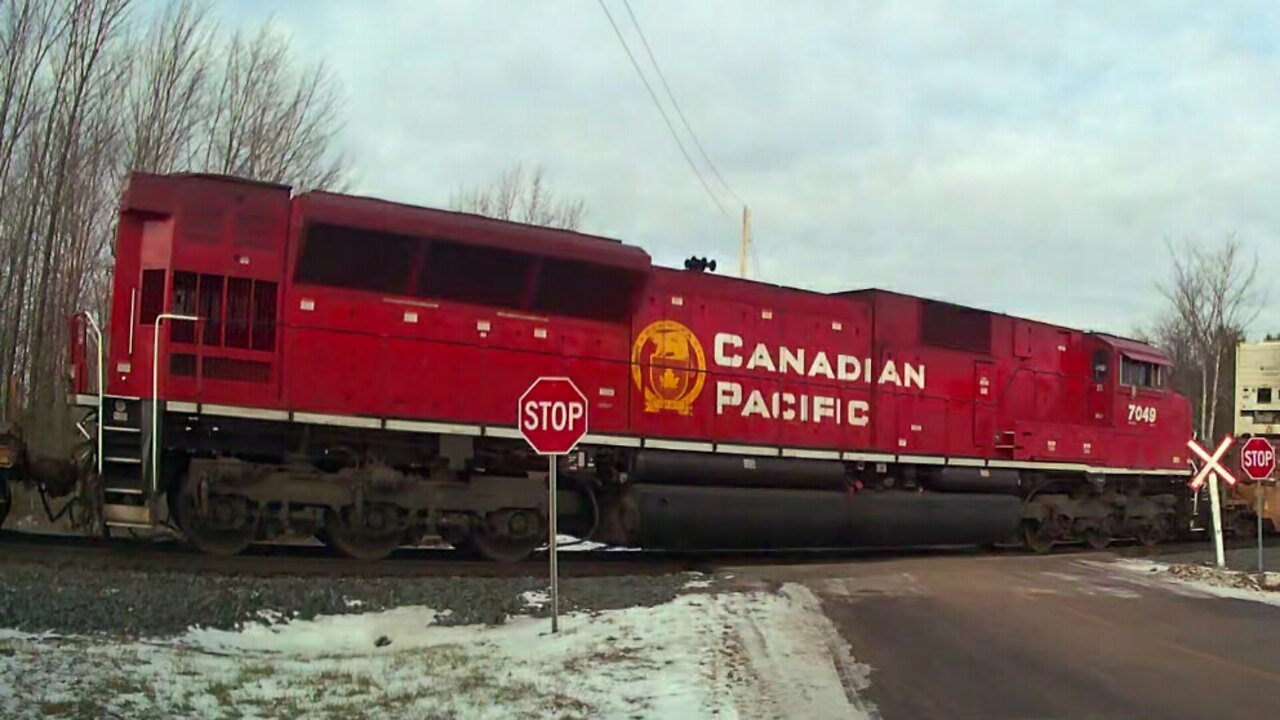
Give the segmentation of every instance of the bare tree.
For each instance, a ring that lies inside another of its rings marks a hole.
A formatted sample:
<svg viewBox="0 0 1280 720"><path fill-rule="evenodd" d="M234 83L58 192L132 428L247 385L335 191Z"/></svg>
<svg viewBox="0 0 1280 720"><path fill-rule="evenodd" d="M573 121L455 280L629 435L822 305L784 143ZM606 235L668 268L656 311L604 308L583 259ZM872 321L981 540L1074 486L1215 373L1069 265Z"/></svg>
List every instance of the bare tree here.
<svg viewBox="0 0 1280 720"><path fill-rule="evenodd" d="M122 183L130 170L223 172L306 187L332 187L345 175L345 159L335 152L340 104L335 80L322 65L299 67L286 42L267 27L247 40L239 36L225 43L218 41L207 0L178 0L148 15L133 12L133 0L0 0L0 378L0 408L12 408L30 420L31 437L52 451L67 440L62 397L68 314L88 308L105 309L111 273L112 243Z"/></svg>
<svg viewBox="0 0 1280 720"><path fill-rule="evenodd" d="M546 187L542 166L537 166L528 174L521 165L516 165L504 171L488 185L457 191L449 203L453 209L500 219L563 229L578 230L585 215L585 204L582 199L557 197Z"/></svg>
<svg viewBox="0 0 1280 720"><path fill-rule="evenodd" d="M288 44L268 23L249 39L236 32L225 51L216 87L211 95L202 164L210 171L273 182L287 183L303 188L335 189L347 173L347 159L334 152L335 139L340 130L339 113L341 102L335 79L323 63L300 68L291 60Z"/></svg>
<svg viewBox="0 0 1280 720"><path fill-rule="evenodd" d="M1158 343L1171 353L1176 361L1194 369L1193 376L1182 375L1179 390L1199 399L1196 403L1198 417L1197 434L1200 439L1215 437L1223 378L1222 363L1232 357L1235 347L1244 337L1245 328L1255 319L1260 311L1257 283L1256 259L1248 260L1238 239L1228 235L1217 248L1186 242L1180 248L1168 243L1173 266L1171 278L1159 287L1171 306L1152 332Z"/></svg>
<svg viewBox="0 0 1280 720"><path fill-rule="evenodd" d="M48 92L41 82L49 55L63 34L67 16L50 0L7 0L4 4L0 35L3 57L0 61L0 230L3 234L3 281L0 285L0 303L4 304L0 318L0 376L11 377L26 297L27 270L31 259L32 243L28 241L34 217L32 205L40 196L31 192L31 182L35 177L31 165L33 131L47 114L44 110ZM4 407L10 406L8 394L15 383L6 383L1 392L6 393Z"/></svg>
<svg viewBox="0 0 1280 720"><path fill-rule="evenodd" d="M208 0L181 0L166 7L137 43L136 71L125 97L128 127L127 167L132 170L166 172L180 165L189 165L202 110L207 103L208 83L213 47L213 26L209 18Z"/></svg>

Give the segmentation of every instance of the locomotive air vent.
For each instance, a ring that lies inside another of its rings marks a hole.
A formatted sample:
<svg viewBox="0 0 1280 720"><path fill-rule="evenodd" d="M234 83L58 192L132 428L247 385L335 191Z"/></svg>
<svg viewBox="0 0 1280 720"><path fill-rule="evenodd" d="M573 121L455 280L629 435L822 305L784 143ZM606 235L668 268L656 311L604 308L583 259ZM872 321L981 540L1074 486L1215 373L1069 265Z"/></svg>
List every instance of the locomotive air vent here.
<svg viewBox="0 0 1280 720"><path fill-rule="evenodd" d="M946 303L926 300L922 301L921 318L921 339L926 344L963 350L984 354L991 354L991 315L985 312Z"/></svg>

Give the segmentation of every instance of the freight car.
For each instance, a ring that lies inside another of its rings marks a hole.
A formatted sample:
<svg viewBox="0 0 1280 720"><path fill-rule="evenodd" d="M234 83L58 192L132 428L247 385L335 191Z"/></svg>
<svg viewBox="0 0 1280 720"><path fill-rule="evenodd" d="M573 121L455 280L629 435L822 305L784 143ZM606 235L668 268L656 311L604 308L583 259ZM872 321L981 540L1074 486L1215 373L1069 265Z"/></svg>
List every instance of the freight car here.
<svg viewBox="0 0 1280 720"><path fill-rule="evenodd" d="M1232 453L1235 467L1239 467L1239 450L1247 438L1254 436L1266 437L1274 445L1280 442L1280 341L1266 341L1257 343L1239 343L1236 347L1234 409L1234 433L1238 441ZM1239 536L1255 536L1258 528L1258 494L1262 495L1262 525L1264 533L1273 533L1280 529L1280 486L1245 482L1227 490L1222 505L1224 526Z"/></svg>
<svg viewBox="0 0 1280 720"><path fill-rule="evenodd" d="M78 502L76 514L107 528L173 525L203 551L228 554L283 533L310 533L349 557L376 558L431 534L463 551L502 561L525 557L547 537L545 461L531 454L515 429L517 397L540 374L568 375L590 398L591 432L562 463L561 527L602 542L657 548L772 548L1023 543L1039 552L1065 541L1102 547L1115 537L1156 543L1188 523L1184 443L1191 433L1188 402L1165 385L1170 360L1143 343L881 290L819 293L716 275L697 262L682 270L657 267L643 249L610 239L371 199L212 176L133 174L120 210L109 322L100 343L90 317L72 322L72 400L90 411L81 425L88 440L74 481L48 484Z"/></svg>

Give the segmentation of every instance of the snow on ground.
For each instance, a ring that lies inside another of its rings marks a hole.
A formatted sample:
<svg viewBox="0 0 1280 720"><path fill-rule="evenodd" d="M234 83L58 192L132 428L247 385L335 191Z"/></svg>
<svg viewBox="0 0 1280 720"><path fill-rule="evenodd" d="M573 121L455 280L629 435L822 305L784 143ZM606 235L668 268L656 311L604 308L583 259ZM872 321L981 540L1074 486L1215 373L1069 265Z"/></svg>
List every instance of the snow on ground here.
<svg viewBox="0 0 1280 720"><path fill-rule="evenodd" d="M1158 583L1166 587L1175 587L1203 595L1213 596L1260 602L1280 606L1280 573L1269 572L1262 577L1255 573L1219 569L1211 566L1161 563L1136 559L1122 559L1111 564L1133 574L1136 579L1143 582Z"/></svg>
<svg viewBox="0 0 1280 720"><path fill-rule="evenodd" d="M581 539L571 535L557 534L556 538L558 551L569 552L594 551L627 552L639 552L640 548L625 546L612 546L592 541ZM539 547L538 551L546 551L550 545L544 544Z"/></svg>
<svg viewBox="0 0 1280 720"><path fill-rule="evenodd" d="M868 684L868 667L857 664L813 594L801 585L786 585L778 593L685 594L664 605L561 616L560 633L550 634L550 620L519 617L497 626L437 626L433 609L406 606L380 613L328 616L279 624L254 624L241 631L194 629L171 641L123 641L94 636L33 635L0 630L0 717L83 717L87 716L425 718L439 717L690 718L870 718L877 712L857 696ZM546 597L527 597L526 603L544 602Z"/></svg>

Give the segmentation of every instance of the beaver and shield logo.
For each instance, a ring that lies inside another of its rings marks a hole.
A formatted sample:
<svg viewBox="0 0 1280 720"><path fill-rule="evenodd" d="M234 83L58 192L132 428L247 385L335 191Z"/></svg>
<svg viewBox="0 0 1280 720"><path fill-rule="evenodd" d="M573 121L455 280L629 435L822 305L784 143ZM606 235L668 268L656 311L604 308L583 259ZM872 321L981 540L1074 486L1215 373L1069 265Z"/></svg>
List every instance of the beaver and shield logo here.
<svg viewBox="0 0 1280 720"><path fill-rule="evenodd" d="M702 346L692 331L681 323L669 320L660 320L650 324L636 337L631 354L632 376L636 386L644 392L646 412L674 411L682 415L691 415L693 404L701 392L705 381L706 360Z"/></svg>

